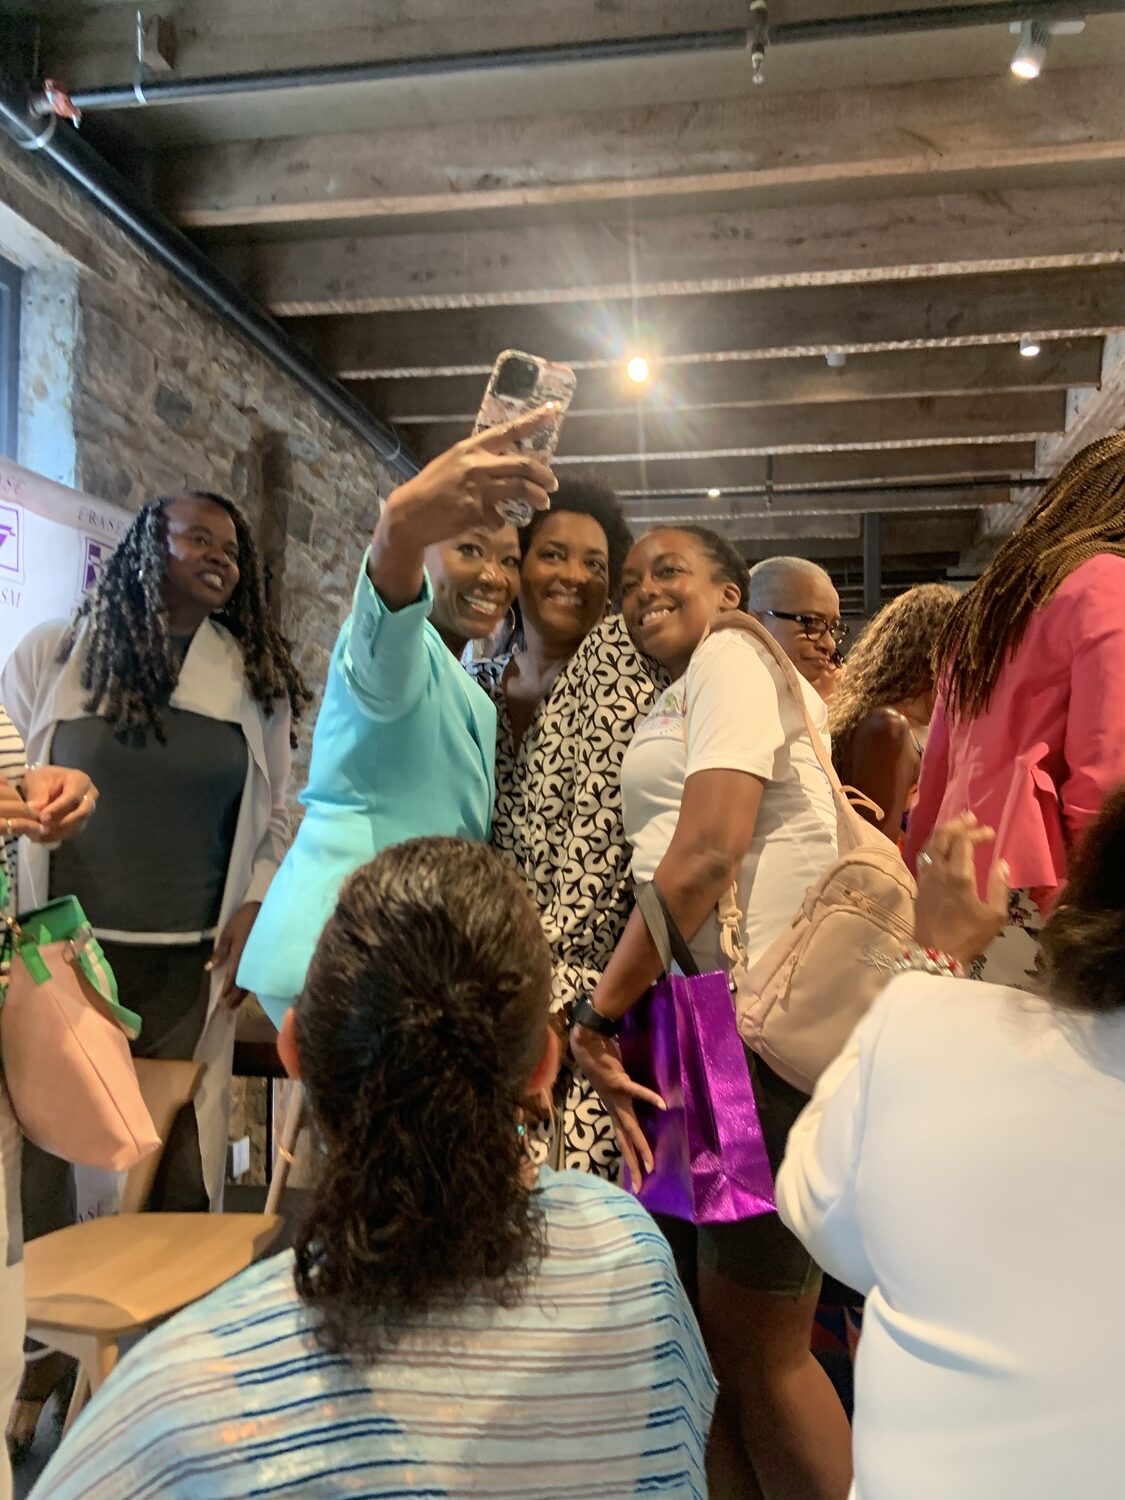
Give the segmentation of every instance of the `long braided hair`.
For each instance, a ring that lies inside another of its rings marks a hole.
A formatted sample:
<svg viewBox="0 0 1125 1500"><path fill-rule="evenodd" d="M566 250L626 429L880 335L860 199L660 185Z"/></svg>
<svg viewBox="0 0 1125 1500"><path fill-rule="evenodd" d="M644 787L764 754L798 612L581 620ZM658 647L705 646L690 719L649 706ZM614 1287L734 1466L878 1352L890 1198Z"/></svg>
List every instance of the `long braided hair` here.
<svg viewBox="0 0 1125 1500"><path fill-rule="evenodd" d="M953 587L941 584L922 584L907 590L876 613L847 657L847 675L829 704L829 725L833 757L838 769L846 764L852 738L860 723L874 710L907 702L932 686L935 674L934 647L960 594Z"/></svg>
<svg viewBox="0 0 1125 1500"><path fill-rule="evenodd" d="M228 499L210 492L194 490L150 500L139 510L100 576L78 607L57 656L60 665L71 659L83 620L91 622L81 672L81 685L88 691L87 712L100 714L120 733L154 734L160 743L165 739L160 712L167 706L179 678L180 666L171 645L164 591L168 549L167 506L177 499L204 499L223 509L232 519L237 536L239 581L228 603L211 616L231 634L240 648L250 697L270 716L278 699L287 698L295 723L311 697L292 659L288 645L273 621L265 595L263 571L255 539L243 515Z"/></svg>
<svg viewBox="0 0 1125 1500"><path fill-rule="evenodd" d="M1088 446L1069 461L1051 483L1021 528L1008 538L974 587L958 601L939 639L937 657L944 666L943 682L950 717L974 717L985 710L1002 669L1019 644L1033 614L1049 600L1072 571L1099 554L1125 555L1125 432L1114 433Z"/></svg>

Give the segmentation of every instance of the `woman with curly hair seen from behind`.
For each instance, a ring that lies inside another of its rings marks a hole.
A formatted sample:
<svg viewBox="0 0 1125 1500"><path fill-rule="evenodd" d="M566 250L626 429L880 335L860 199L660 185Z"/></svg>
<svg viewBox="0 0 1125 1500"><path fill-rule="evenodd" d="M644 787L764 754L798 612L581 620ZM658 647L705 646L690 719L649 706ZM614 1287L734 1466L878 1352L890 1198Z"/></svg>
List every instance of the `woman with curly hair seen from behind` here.
<svg viewBox="0 0 1125 1500"><path fill-rule="evenodd" d="M53 1500L109 1500L125 1486L138 1498L227 1500L282 1486L307 1500L354 1494L657 1496L704 1497L703 1455L715 1389L710 1369L667 1247L645 1212L624 1193L591 1175L531 1168L518 1121L523 1097L549 1086L559 1046L548 1022L552 959L535 909L516 873L483 844L432 836L388 848L349 878L312 959L304 993L284 1018L278 1046L288 1069L302 1078L325 1155L296 1249L258 1265L151 1334L122 1363L59 1450L41 1485Z"/></svg>
<svg viewBox="0 0 1125 1500"><path fill-rule="evenodd" d="M1111 789L1125 779L1125 485L1125 431L1087 446L1062 468L1018 531L1006 540L978 582L956 604L937 643L940 692L906 844L907 863L915 863L934 827L968 811L997 832L995 847L978 858L982 883L992 863L1004 860L1012 873L1010 920L976 971L994 982L1032 985L1038 961L1038 934L1066 879L1073 850Z"/></svg>
<svg viewBox="0 0 1125 1500"><path fill-rule="evenodd" d="M935 702L933 653L950 611L960 596L950 585L926 584L910 589L882 608L872 619L847 658L847 674L830 701L829 722L834 763L844 785L857 788L879 808L881 817L861 807L860 811L893 840L900 840L917 789L924 749Z"/></svg>

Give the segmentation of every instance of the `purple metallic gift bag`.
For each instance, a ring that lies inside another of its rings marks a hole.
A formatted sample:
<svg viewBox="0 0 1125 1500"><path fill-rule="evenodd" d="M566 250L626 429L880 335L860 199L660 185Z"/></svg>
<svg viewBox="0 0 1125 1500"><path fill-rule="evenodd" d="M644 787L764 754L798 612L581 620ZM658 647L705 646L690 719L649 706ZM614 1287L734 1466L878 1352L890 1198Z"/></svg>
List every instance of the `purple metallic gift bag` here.
<svg viewBox="0 0 1125 1500"><path fill-rule="evenodd" d="M775 1211L774 1185L750 1079L744 1047L738 1033L728 977L723 971L700 975L654 884L638 887L637 901L665 965L666 975L624 1018L619 1036L623 1064L630 1077L659 1093L668 1107L664 1112L638 1102L637 1118L653 1150L654 1164L637 1197L649 1211L701 1224L730 1223ZM673 959L685 973L671 974Z"/></svg>

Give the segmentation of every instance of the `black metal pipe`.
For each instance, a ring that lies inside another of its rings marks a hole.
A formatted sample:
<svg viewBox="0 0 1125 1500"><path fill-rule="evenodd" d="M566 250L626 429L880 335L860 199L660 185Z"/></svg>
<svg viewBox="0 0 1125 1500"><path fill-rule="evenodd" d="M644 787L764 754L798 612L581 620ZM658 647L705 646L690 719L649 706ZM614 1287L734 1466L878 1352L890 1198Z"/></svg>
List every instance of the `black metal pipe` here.
<svg viewBox="0 0 1125 1500"><path fill-rule="evenodd" d="M928 9L904 9L847 17L828 17L784 24L771 28L770 40L773 45L967 28L1034 20L1047 21L1089 17L1094 15L1125 13L1125 0L997 0L997 4L951 4Z"/></svg>
<svg viewBox="0 0 1125 1500"><path fill-rule="evenodd" d="M69 94L72 104L83 112L131 109L146 105L186 102L222 95L263 93L282 90L450 76L481 71L504 71L596 61L631 60L744 48L748 37L745 27L724 30L605 41L399 59L181 79L165 78L93 89ZM36 114L51 112L46 98L36 98L32 107Z"/></svg>
<svg viewBox="0 0 1125 1500"><path fill-rule="evenodd" d="M443 55L180 79L163 77L71 93L71 103L85 113L193 101L210 97L328 86L451 76L480 71L504 71L590 62L627 60L744 49L748 40L748 28L731 29ZM819 41L975 27L1034 19L1049 20L1125 12L1125 0L1000 0L984 4L952 4L930 9L906 9L778 24L769 28L769 47ZM44 94L31 102L34 115L50 114L52 105Z"/></svg>
<svg viewBox="0 0 1125 1500"><path fill-rule="evenodd" d="M345 425L370 445L398 476L406 478L418 472L418 465L404 448L397 434L360 404L342 384L330 376L269 317L244 296L184 234L142 202L125 181L76 131L60 123L49 138L44 138L34 154L47 159L89 195L111 219L194 294L333 413ZM28 147L45 131L41 120L29 119L24 102L15 103L8 93L0 96L0 125L17 144Z"/></svg>

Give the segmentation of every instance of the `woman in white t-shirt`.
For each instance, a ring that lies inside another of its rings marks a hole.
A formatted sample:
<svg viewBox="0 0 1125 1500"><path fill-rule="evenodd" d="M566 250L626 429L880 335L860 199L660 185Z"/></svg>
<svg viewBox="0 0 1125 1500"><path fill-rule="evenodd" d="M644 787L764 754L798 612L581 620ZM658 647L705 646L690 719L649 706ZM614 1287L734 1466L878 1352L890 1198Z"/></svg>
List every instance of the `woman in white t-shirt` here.
<svg viewBox="0 0 1125 1500"><path fill-rule="evenodd" d="M747 606L748 573L744 560L724 539L700 528L651 531L631 549L623 575L623 616L634 642L675 679L637 729L621 771L625 827L636 881L654 880L703 972L725 967L714 908L722 893L737 880L748 958L757 958L793 917L809 886L836 857L836 813L801 713L771 655L745 631L708 631L723 615ZM709 1491L715 1499L759 1493L767 1499L842 1500L850 1484L850 1439L844 1411L809 1347L821 1276L810 1256L774 1213L732 1225L699 1226L664 1220L722 1386L709 1457ZM661 1102L626 1076L612 1035L618 1021L660 974L660 962L640 915L634 914L593 995L576 1007L572 1046L610 1112L635 1183L653 1161L633 1111L636 1098ZM779 1166L788 1133L806 1098L750 1056L750 1072L772 1167ZM828 575L808 565L790 570L784 618L823 619L826 641L839 626L839 602ZM813 724L826 727L825 703L801 680Z"/></svg>

